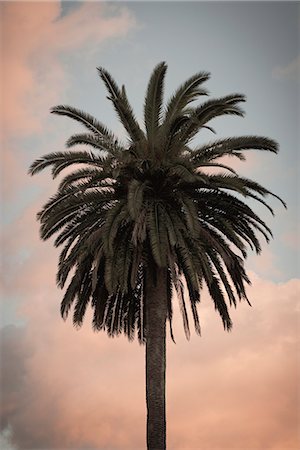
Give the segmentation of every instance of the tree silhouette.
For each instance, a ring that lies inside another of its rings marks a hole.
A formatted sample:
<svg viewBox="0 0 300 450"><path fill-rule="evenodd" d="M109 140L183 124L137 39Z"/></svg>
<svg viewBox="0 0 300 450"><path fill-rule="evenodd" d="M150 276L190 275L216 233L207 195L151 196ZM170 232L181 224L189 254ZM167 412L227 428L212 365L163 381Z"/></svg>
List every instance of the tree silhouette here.
<svg viewBox="0 0 300 450"><path fill-rule="evenodd" d="M210 296L226 330L230 330L232 326L227 304L236 306L238 300L247 300L245 285L251 283L243 267L248 247L259 254L261 250L258 234L269 241L271 230L240 197L254 199L272 210L265 200L266 195L273 195L284 204L281 199L256 182L238 175L232 168L222 163L222 157L226 155L244 160L244 151L253 149L278 152L278 144L267 137L247 136L219 139L196 147L191 145L193 139L202 128L215 132L208 123L215 117L225 115L244 116L240 103L245 101L244 95L236 93L194 105L200 97L208 95L202 85L209 79L209 72L196 73L180 86L164 107L163 102L164 79L167 67L164 62L156 66L149 81L144 104L144 130L139 124L129 103L124 85L120 89L110 74L103 68L98 69L116 113L129 136L125 145L107 127L90 115L73 107L62 105L54 107L51 112L74 119L85 127L87 132L71 136L66 143L68 149L78 145L87 145L89 149L71 150L48 154L36 160L29 169L32 176L51 165L53 178L72 165L76 165L75 170L64 176L55 195L46 203L38 215L41 226L41 238L45 240L56 234L55 246L62 246L58 265L57 282L62 289L67 285L61 305L61 314L65 320L74 303L73 321L76 326L81 326L88 304L93 308L93 326L95 330L104 330L111 336L125 333L131 341L136 333L140 343L146 346L147 447L152 450L166 448L165 385L166 349L166 323L168 319L172 340L172 292L177 293L185 332L189 338L190 330L186 299L188 297L196 333L200 335L200 324L197 309L203 284L207 285ZM220 169L217 174L204 169L212 167Z"/></svg>

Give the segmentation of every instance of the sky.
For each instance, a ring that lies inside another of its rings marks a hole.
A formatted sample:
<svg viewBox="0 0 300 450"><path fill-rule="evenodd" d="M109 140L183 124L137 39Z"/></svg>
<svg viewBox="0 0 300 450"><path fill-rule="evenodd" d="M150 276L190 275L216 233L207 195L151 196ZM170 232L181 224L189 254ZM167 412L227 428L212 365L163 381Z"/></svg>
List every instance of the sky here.
<svg viewBox="0 0 300 450"><path fill-rule="evenodd" d="M274 238L269 245L264 245L261 256L250 254L245 264L253 285L247 290L252 306L242 302L231 313L234 325L231 333L225 333L205 290L199 311L203 336L192 335L189 342L185 340L179 313L174 320L176 345L169 338L167 346L167 440L169 449L234 450L283 450L300 448L299 331L299 306L300 290L299 267L299 133L300 27L299 2L58 2L1 2L1 137L1 273L1 424L0 447L6 450L37 449L119 450L124 449L145 449L145 399L144 348L122 337L113 339L92 331L90 311L81 330L73 329L71 321L63 322L58 311L62 293L55 285L58 252L50 242L40 242L36 213L55 191L58 182L46 172L32 178L26 174L33 160L49 152L62 150L68 137L82 129L75 122L49 114L50 107L59 104L68 104L88 111L123 137L124 131L118 122L95 68L100 66L106 68L120 84L125 84L138 119L142 122L143 101L149 76L155 65L164 60L168 64L165 99L188 77L200 71L209 71L212 75L206 86L213 98L238 91L247 95L246 118L217 118L213 124L218 138L249 134L266 136L276 140L281 147L278 155L249 151L246 162L235 164L236 170L260 183L283 198L289 207L286 211L276 199L269 199L276 217L256 205L255 209L273 230ZM210 132L206 131L199 136L199 143L211 140Z"/></svg>

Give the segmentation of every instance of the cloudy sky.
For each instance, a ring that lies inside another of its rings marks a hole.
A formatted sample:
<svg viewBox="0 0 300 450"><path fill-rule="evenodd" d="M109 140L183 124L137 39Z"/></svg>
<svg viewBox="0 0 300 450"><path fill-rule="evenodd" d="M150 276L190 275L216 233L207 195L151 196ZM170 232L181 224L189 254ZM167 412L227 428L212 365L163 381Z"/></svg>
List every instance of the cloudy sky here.
<svg viewBox="0 0 300 450"><path fill-rule="evenodd" d="M263 248L262 256L250 255L246 264L253 284L248 290L252 305L242 304L232 312L234 327L230 334L225 334L206 293L201 304L202 338L193 335L186 343L179 316L175 321L176 344L168 343L167 368L167 386L168 444L170 449L197 449L282 450L300 448L299 411L299 306L300 290L299 269L298 152L300 50L299 45L299 2L58 2L1 2L0 4L2 36L1 49L2 138L1 147L2 301L1 350L1 428L0 447L4 449L83 449L145 449L144 349L136 342L130 343L124 338L113 339L92 332L90 315L79 332L59 317L59 304L63 294L54 285L58 254L51 242L41 243L35 214L57 186L46 172L31 179L27 174L28 166L36 158L48 152L61 150L70 134L81 130L76 123L49 114L50 107L59 104L69 104L90 112L123 136L123 131L116 119L96 70L97 65L107 68L120 84L125 84L137 116L141 119L144 94L151 69L160 61L167 61L166 98L187 78L202 69L212 73L206 88L216 97L239 91L247 95L246 118L224 118L215 120L214 125L219 137L248 134L264 135L279 141L279 156L254 152L235 168L281 196L289 204L286 211L277 200L271 200L275 218L260 208L256 208L274 231L274 240ZM198 139L211 140L207 131Z"/></svg>

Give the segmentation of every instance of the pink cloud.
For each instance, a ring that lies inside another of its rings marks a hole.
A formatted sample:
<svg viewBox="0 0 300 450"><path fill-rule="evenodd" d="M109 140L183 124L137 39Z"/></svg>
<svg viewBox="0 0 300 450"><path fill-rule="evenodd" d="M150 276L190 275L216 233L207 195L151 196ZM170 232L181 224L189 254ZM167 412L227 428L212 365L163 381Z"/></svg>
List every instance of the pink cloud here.
<svg viewBox="0 0 300 450"><path fill-rule="evenodd" d="M90 311L80 332L73 328L71 318L65 324L59 316L59 304L62 294L55 286L55 251L49 252L48 244L41 244L17 278L13 290L24 295L19 309L27 321L27 327L22 330L12 328L7 331L3 354L9 351L10 365L4 379L8 384L4 392L4 423L12 425L13 443L18 447L21 443L26 448L109 448L121 449L144 448L145 433L144 362L144 349L135 342L129 344L125 338L109 339L104 333L94 334L91 329ZM248 291L253 307L244 303L232 312L234 328L230 334L225 333L210 301L204 291L200 312L203 337L192 335L191 342L186 342L182 331L181 320L177 311L174 325L177 343L168 342L167 376L168 438L170 448L177 449L203 448L218 449L222 448L241 449L246 445L253 450L296 448L299 443L297 415L299 411L297 400L298 378L297 357L297 307L300 290L299 280L278 284L263 279L251 272L253 286Z"/></svg>
<svg viewBox="0 0 300 450"><path fill-rule="evenodd" d="M287 283L277 285L259 278L252 273L253 286L248 292L253 305L251 309L245 304L240 306L233 316L234 322L234 331L229 335L224 335L219 327L214 327L215 319L211 314L204 328L202 342L192 342L192 349L187 345L182 345L182 353L177 360L176 354L179 348L174 348L168 358L175 357L178 365L181 356L181 374L182 380L178 387L178 378L174 379L170 388L176 418L170 434L174 436L174 447L183 449L194 448L225 448L278 449L297 448L300 442L298 421L299 413L299 405L296 399L298 388L299 367L297 365L297 304L300 292L299 280L292 280ZM172 372L178 368L173 365Z"/></svg>
<svg viewBox="0 0 300 450"><path fill-rule="evenodd" d="M281 271L278 268L278 258L276 254L272 250L270 244L264 243L262 240L262 250L261 254L257 257L256 253L251 253L249 257L247 262L247 266L261 275L267 278L277 277L281 277L282 275Z"/></svg>
<svg viewBox="0 0 300 450"><path fill-rule="evenodd" d="M60 11L60 2L52 2L5 2L1 4L3 34L2 69L3 101L3 128L8 133L13 133L15 138L18 132L23 135L41 131L50 106L57 102L67 83L65 71L58 57L64 52L77 50L90 43L97 45L109 38L124 36L135 24L133 17L123 8L113 8L101 2L85 2L65 17L59 19Z"/></svg>

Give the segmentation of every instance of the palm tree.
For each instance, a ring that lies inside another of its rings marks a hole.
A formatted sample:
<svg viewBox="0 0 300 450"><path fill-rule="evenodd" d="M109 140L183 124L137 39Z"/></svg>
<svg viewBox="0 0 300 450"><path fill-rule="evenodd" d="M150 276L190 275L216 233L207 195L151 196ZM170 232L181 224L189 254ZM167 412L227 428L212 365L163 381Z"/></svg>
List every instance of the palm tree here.
<svg viewBox="0 0 300 450"><path fill-rule="evenodd" d="M172 292L178 295L185 333L189 338L190 330L186 299L187 292L196 333L200 335L200 326L197 308L203 283L207 285L210 296L226 330L230 330L232 326L227 304L236 306L238 300L247 300L245 285L251 283L244 269L247 246L259 254L261 250L258 233L268 241L272 234L269 228L239 196L257 200L274 213L264 199L269 194L281 199L254 181L240 176L219 159L226 155L244 160L243 151L254 149L278 152L278 143L265 137L247 136L220 139L192 147L192 140L201 129L213 130L208 124L213 118L223 115L243 116L244 112L239 105L246 97L236 93L195 105L194 101L208 93L202 86L209 78L209 72L196 73L180 86L164 107L163 102L164 81L167 65L163 62L155 67L148 85L144 106L144 130L139 124L129 103L124 85L120 89L110 74L102 67L97 70L105 85L114 108L128 135L128 141L124 144L107 127L90 115L73 107L63 105L55 106L51 112L74 119L85 127L86 132L71 136L66 143L68 149L78 145L86 145L91 149L71 150L48 154L36 160L30 167L30 174L35 174L51 165L53 178L75 163L76 169L63 178L56 193L44 206L38 214L42 240L55 236L54 246L62 246L58 265L57 282L61 289L68 283L61 305L62 318L67 319L70 308L74 304L73 321L75 326L81 326L89 302L93 309L93 329L105 330L110 337L124 333L131 340L136 334L140 343L146 346L147 447L151 449L166 449L165 386L166 346L166 323L168 319L172 340ZM208 171L204 168L217 168L221 172Z"/></svg>

